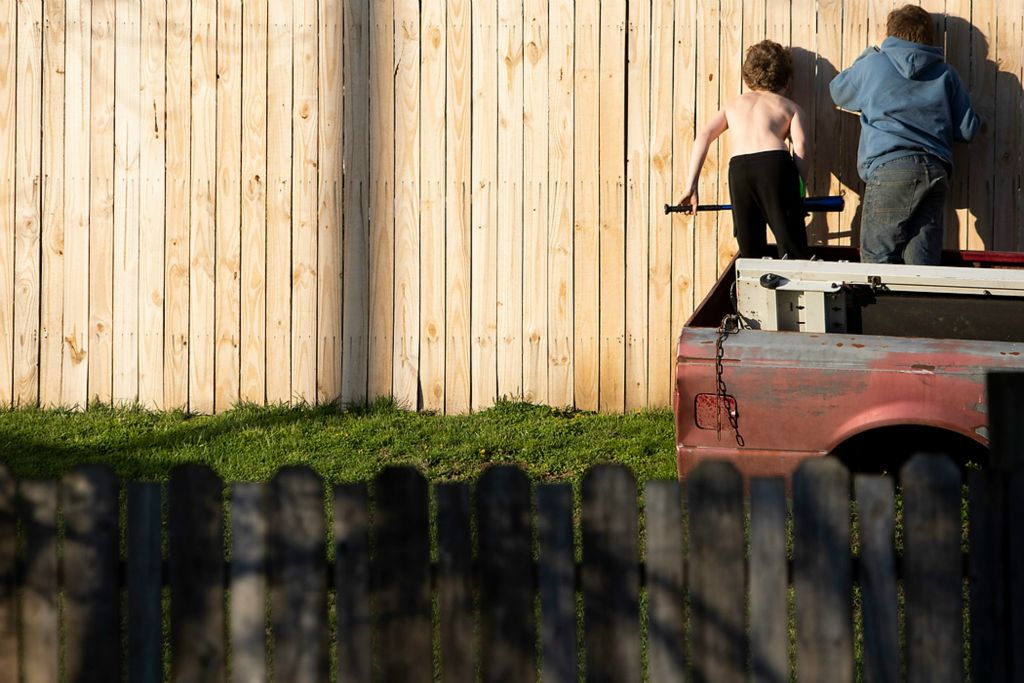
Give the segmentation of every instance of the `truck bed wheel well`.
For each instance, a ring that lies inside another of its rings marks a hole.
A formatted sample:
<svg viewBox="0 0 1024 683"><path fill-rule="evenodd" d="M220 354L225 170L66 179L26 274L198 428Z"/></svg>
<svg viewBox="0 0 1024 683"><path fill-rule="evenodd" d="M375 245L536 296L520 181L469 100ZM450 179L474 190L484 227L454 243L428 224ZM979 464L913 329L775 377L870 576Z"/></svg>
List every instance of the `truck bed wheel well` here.
<svg viewBox="0 0 1024 683"><path fill-rule="evenodd" d="M939 428L915 425L902 425L875 429L855 435L838 446L833 452L853 472L883 472L896 473L903 464L916 453L947 454L962 470L971 467L987 467L989 458L988 448L973 440L958 433Z"/></svg>

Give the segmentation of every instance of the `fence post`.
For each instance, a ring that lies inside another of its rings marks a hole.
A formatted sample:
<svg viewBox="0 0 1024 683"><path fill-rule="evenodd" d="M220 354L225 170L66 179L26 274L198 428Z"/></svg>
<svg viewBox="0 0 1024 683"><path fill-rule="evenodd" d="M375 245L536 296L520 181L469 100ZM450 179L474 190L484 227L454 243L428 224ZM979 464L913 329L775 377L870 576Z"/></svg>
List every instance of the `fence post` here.
<svg viewBox="0 0 1024 683"><path fill-rule="evenodd" d="M16 609L16 483L8 468L0 462L0 683L13 683L20 680L17 652Z"/></svg>
<svg viewBox="0 0 1024 683"><path fill-rule="evenodd" d="M572 487L568 484L541 484L536 488L538 549L538 591L540 595L542 679L546 683L575 683L577 679L577 638L573 513Z"/></svg>
<svg viewBox="0 0 1024 683"><path fill-rule="evenodd" d="M743 500L742 479L732 463L721 461L700 464L689 477L687 483L690 574L689 579L691 644L693 677L697 681L742 681L746 678L747 642L744 616L745 606L744 563Z"/></svg>
<svg viewBox="0 0 1024 683"><path fill-rule="evenodd" d="M268 561L268 504L267 485L263 483L239 482L231 486L231 594L229 623L232 663L232 679L252 683L266 680L266 612L265 607Z"/></svg>
<svg viewBox="0 0 1024 683"><path fill-rule="evenodd" d="M57 681L58 671L57 546L57 514L59 490L55 481L21 481L19 485L22 527L25 539L25 572L22 582L21 596L23 673L27 683L42 683L48 681Z"/></svg>
<svg viewBox="0 0 1024 683"><path fill-rule="evenodd" d="M780 681L789 680L787 616L786 522L787 516L785 482L780 478L755 478L750 483L750 626L753 681Z"/></svg>
<svg viewBox="0 0 1024 683"><path fill-rule="evenodd" d="M163 644L161 594L162 589L161 572L162 541L161 484L153 482L129 482L127 489L127 511L128 667L129 681L147 683L157 683L164 680L162 661Z"/></svg>
<svg viewBox="0 0 1024 683"><path fill-rule="evenodd" d="M1003 584L1010 612L1007 627L1007 643L1018 645L1024 637L1024 517L1024 501L1020 498L1024 489L1024 421L1020 418L1024 409L1024 372L996 372L988 374L987 383L991 453L993 476L998 478L1004 491L1002 509L1005 534L1002 545L1005 558ZM1007 677L1016 680L1024 680L1024 647L1008 647Z"/></svg>
<svg viewBox="0 0 1024 683"><path fill-rule="evenodd" d="M460 682L474 679L476 646L473 625L473 599L471 535L469 489L465 483L446 483L435 486L435 496L437 507L438 593L440 631L441 681Z"/></svg>
<svg viewBox="0 0 1024 683"><path fill-rule="evenodd" d="M679 481L648 481L645 486L645 506L646 554L648 609L647 629L649 660L649 678L653 681L680 681L685 679L684 638L684 586L682 493Z"/></svg>
<svg viewBox="0 0 1024 683"><path fill-rule="evenodd" d="M488 469L480 478L477 489L477 501L480 569L481 623L481 668L483 681L533 681L536 677L535 636L533 604L532 539L530 500L531 487L528 477L520 469L510 466L496 466Z"/></svg>
<svg viewBox="0 0 1024 683"><path fill-rule="evenodd" d="M369 549L369 522L366 483L335 484L333 503L333 521L335 552L335 573L338 674L339 683L369 683L371 672Z"/></svg>
<svg viewBox="0 0 1024 683"><path fill-rule="evenodd" d="M894 555L895 495L892 477L860 474L855 477L855 491L857 506L857 516L860 527L860 583L862 592L864 635L864 665L865 679L871 683L877 681L897 681L899 673L900 651L898 635L897 590Z"/></svg>

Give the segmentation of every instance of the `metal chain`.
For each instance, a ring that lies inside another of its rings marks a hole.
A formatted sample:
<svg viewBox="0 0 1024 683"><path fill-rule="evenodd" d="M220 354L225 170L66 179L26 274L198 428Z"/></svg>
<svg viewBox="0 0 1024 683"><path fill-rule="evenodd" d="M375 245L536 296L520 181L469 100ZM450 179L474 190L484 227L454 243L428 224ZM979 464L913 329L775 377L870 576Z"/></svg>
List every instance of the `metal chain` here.
<svg viewBox="0 0 1024 683"><path fill-rule="evenodd" d="M723 363L724 351L723 345L728 336L737 333L740 328L740 317L736 314L727 314L723 319L717 331L716 342L715 372L716 376L716 403L717 409L716 432L718 439L721 440L722 422L721 414L728 395L726 384L723 377L724 367ZM745 443L738 429L738 410L726 410L729 424L734 431L736 443L739 447L743 447Z"/></svg>

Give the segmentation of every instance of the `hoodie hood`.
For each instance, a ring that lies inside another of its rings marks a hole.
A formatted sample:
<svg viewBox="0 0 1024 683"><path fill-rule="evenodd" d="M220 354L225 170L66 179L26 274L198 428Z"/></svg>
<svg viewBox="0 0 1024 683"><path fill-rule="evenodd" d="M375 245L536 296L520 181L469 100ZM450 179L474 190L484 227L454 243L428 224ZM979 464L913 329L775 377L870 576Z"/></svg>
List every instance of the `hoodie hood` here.
<svg viewBox="0 0 1024 683"><path fill-rule="evenodd" d="M944 61L942 49L887 36L880 46L881 52L886 55L900 74L905 78L913 79L926 70L936 64Z"/></svg>

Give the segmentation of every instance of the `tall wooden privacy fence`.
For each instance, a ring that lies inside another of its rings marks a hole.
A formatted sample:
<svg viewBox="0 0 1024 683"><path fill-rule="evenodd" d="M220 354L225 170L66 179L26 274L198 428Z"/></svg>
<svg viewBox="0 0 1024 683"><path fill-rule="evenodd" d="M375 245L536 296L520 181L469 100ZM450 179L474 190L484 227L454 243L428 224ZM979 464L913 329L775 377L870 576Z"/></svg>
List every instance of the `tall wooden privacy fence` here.
<svg viewBox="0 0 1024 683"><path fill-rule="evenodd" d="M163 651L170 646L170 678L185 681L244 680L327 681L334 670L338 681L471 681L475 671L490 681L577 681L581 669L591 681L748 680L789 681L791 640L795 639L795 674L802 680L921 680L960 680L965 668L965 630L970 632L970 673L976 681L1008 680L1024 671L1020 641L1024 620L1020 578L1024 569L1024 477L972 472L969 481L969 553L963 561L960 470L945 456L917 456L902 470L902 514L895 514L893 479L859 474L852 480L857 526L851 527L851 477L838 461L826 457L803 465L793 479L791 509L782 479L752 480L746 500L741 478L731 464L707 463L685 483L652 480L643 487L643 557L640 550L637 482L624 466L595 466L582 482L581 525L574 530L572 488L558 483L532 486L523 471L506 465L486 471L472 493L466 484L437 484L433 518L425 479L413 468L388 468L371 484L336 485L329 493L331 514L325 518L325 487L307 467L282 468L269 484L234 483L225 507L221 480L204 466L176 467L163 495L159 483L128 483L126 519L119 519L118 482L106 467L83 465L60 481L16 481L0 473L0 681L98 681L117 681L124 666L131 681L163 681ZM789 587L793 589L795 630L791 632ZM787 557L788 520L792 523L792 557ZM230 521L230 561L224 558ZM120 525L127 527L119 556ZM169 608L169 633L162 629Z"/></svg>
<svg viewBox="0 0 1024 683"><path fill-rule="evenodd" d="M247 403L354 401L390 394L407 406L452 413L488 407L499 396L610 412L670 404L674 336L736 249L728 214L669 219L658 208L681 194L692 136L726 100L740 93L743 48L766 36L795 47L794 98L811 114L814 171L808 185L814 194L846 193L847 211L811 222L812 241L846 243L857 238L859 181L855 169L858 122L832 109L827 82L879 36L892 0L20 0L0 0L0 404L86 405L91 400L208 412ZM1017 249L1024 245L1021 84L1024 0L924 0L938 15L939 38L970 90L987 126L970 148L957 151L947 247ZM710 202L727 197L727 138L709 153L700 194Z"/></svg>

